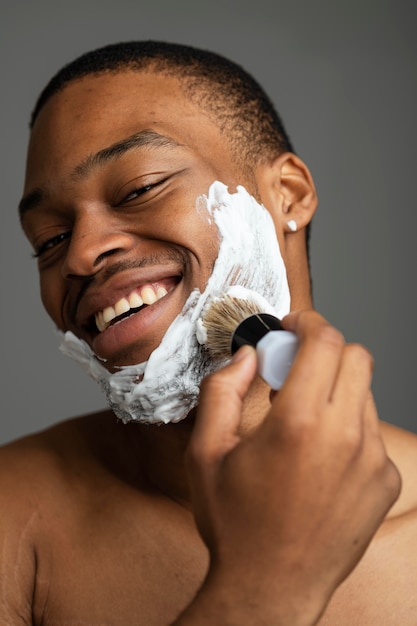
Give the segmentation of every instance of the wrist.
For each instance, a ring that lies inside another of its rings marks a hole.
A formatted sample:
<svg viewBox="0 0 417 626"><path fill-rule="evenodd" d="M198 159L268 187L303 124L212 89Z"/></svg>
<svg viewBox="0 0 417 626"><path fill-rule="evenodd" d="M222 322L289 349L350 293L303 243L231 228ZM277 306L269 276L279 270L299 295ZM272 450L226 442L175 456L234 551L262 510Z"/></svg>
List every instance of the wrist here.
<svg viewBox="0 0 417 626"><path fill-rule="evenodd" d="M313 594L298 593L293 589L289 589L288 584L279 585L275 581L273 586L254 580L254 576L249 572L233 574L229 569L225 572L220 570L216 571L210 570L201 588L191 603L171 626L212 626L217 623L226 626L288 626L314 626L318 621L324 610L326 604Z"/></svg>

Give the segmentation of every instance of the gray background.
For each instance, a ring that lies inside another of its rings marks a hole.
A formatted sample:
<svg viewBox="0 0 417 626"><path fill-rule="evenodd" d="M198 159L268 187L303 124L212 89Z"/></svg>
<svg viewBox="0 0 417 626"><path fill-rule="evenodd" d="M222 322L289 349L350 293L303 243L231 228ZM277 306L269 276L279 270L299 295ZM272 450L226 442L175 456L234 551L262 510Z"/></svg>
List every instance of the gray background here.
<svg viewBox="0 0 417 626"><path fill-rule="evenodd" d="M58 353L52 326L41 309L38 295L36 264L19 229L16 210L23 182L28 117L37 94L55 71L84 51L111 42L139 38L157 38L205 47L227 55L254 74L277 104L299 154L311 168L319 192L320 206L313 228L312 263L316 307L344 332L348 340L364 342L376 356L374 387L381 418L417 432L414 403L416 384L416 343L414 301L416 254L415 186L416 182L416 40L413 2L356 0L350 2L257 0L194 2L179 0L66 2L2 0L0 11L1 122L1 265L2 277L1 338L2 354L0 442L7 441L78 413L92 411L105 406L99 390L74 364Z"/></svg>

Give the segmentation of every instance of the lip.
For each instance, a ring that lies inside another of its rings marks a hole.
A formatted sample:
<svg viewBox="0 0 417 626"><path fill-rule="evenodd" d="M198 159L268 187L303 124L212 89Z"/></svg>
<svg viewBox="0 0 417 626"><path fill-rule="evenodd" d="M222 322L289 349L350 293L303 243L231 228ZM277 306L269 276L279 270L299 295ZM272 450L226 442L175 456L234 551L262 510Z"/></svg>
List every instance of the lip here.
<svg viewBox="0 0 417 626"><path fill-rule="evenodd" d="M144 269L132 269L121 271L99 285L88 287L79 302L74 320L75 333L86 341L98 355L104 358L111 358L111 354L125 347L129 343L149 333L152 325L161 326L161 322L157 323L159 318L163 313L164 320L172 315L171 309L175 308L175 317L181 309L185 301L184 290L178 287L183 283L183 268L179 268L177 263L163 266L148 267ZM116 302L141 286L165 281L171 280L175 283L173 287L163 298L116 323L100 333L95 324L95 314L109 306L113 306Z"/></svg>
<svg viewBox="0 0 417 626"><path fill-rule="evenodd" d="M157 283L173 277L177 282L183 277L183 269L176 266L169 266L149 268L145 270L128 270L122 271L100 284L87 288L78 305L75 317L75 324L79 327L86 327L90 326L95 314L114 304L123 297L127 296L134 290L143 285Z"/></svg>
<svg viewBox="0 0 417 626"><path fill-rule="evenodd" d="M153 304L146 306L135 313L115 323L101 333L97 333L90 343L95 353L100 357L111 361L123 359L123 356L135 346L140 350L134 354L133 362L142 362L148 359L151 352L156 348L169 325L182 309L185 299L180 288L181 281L162 298ZM132 363L124 362L119 364L128 365Z"/></svg>

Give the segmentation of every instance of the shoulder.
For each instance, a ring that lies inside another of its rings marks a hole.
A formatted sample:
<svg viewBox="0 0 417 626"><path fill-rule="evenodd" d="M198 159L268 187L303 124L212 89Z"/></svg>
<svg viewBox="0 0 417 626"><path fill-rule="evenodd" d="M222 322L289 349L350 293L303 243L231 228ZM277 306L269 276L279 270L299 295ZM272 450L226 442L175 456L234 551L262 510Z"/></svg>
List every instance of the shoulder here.
<svg viewBox="0 0 417 626"><path fill-rule="evenodd" d="M22 626L32 624L33 607L32 602L36 585L37 538L44 510L42 492L47 493L47 481L46 476L51 465L40 436L31 436L9 444L0 448L0 522L1 586L0 601L0 622Z"/></svg>
<svg viewBox="0 0 417 626"><path fill-rule="evenodd" d="M32 625L34 615L43 613L41 605L49 592L43 582L48 579L44 570L39 573L39 564L45 568L53 542L68 535L68 530L80 514L82 500L86 501L84 484L88 471L97 462L85 433L91 418L87 416L64 422L42 432L25 437L0 447L0 550L1 558L0 611L0 624Z"/></svg>
<svg viewBox="0 0 417 626"><path fill-rule="evenodd" d="M417 482L415 478L417 475L417 435L387 423L382 423L381 428L382 434L388 455L397 467L401 475L402 481L402 488L400 496L392 508L388 517L391 518L411 514L417 514Z"/></svg>
<svg viewBox="0 0 417 626"><path fill-rule="evenodd" d="M36 497L41 495L45 486L48 490L54 485L54 480L61 474L60 469L64 467L63 461L67 451L77 436L78 420L70 420L52 427L44 431L27 436L0 447L0 498L4 499L12 495L17 488L22 497L16 503L16 507L24 506L28 497L32 506L36 503Z"/></svg>
<svg viewBox="0 0 417 626"><path fill-rule="evenodd" d="M107 412L93 414L71 419L40 432L25 437L0 447L0 503L8 501L13 511L18 514L19 510L28 508L33 511L46 501L54 501L65 486L81 477L86 478L92 466L97 465L98 452L92 444L91 430L96 429L100 432L98 422L108 416Z"/></svg>
<svg viewBox="0 0 417 626"><path fill-rule="evenodd" d="M14 533L25 537L27 541L35 535L37 530L50 524L55 516L62 519L64 509L68 516L83 496L83 489L89 490L89 477L100 464L89 434L100 414L95 414L69 420L58 424L41 432L30 435L0 447L0 511L8 511L7 515L0 515L1 530L9 537Z"/></svg>
<svg viewBox="0 0 417 626"><path fill-rule="evenodd" d="M54 499L62 486L66 474L65 465L66 450L72 445L77 431L77 420L70 424L60 424L42 432L27 436L0 447L0 510L8 510L8 516L1 516L2 531L4 526L8 527L8 533L17 532L22 533L24 527L26 536L30 534L28 528L36 526L35 520L41 516L47 502Z"/></svg>

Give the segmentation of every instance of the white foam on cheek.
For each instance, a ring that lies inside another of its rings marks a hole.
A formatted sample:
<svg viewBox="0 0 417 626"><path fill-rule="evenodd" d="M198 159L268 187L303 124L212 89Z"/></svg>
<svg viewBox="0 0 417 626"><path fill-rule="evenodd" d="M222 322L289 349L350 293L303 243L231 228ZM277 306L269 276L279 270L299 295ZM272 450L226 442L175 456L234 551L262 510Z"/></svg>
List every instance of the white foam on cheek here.
<svg viewBox="0 0 417 626"><path fill-rule="evenodd" d="M290 310L290 297L285 267L279 248L272 219L268 211L251 197L243 187L238 187L236 193L230 194L223 183L216 181L211 186L207 195L197 199L197 211L206 211L209 224L213 218L220 233L219 252L204 292L195 289L190 295L183 309L168 329L157 349L152 352L148 361L137 365L123 367L115 373L110 374L85 342L69 332L65 334L61 346L63 352L77 361L103 388L110 406L119 418L125 422L164 423L181 421L197 405L201 380L226 362L211 359L204 347L204 331L201 325L201 318L204 311L214 299L220 297L231 288L233 296L244 297L250 292L252 299L256 297L266 312L273 312L280 318Z"/></svg>

